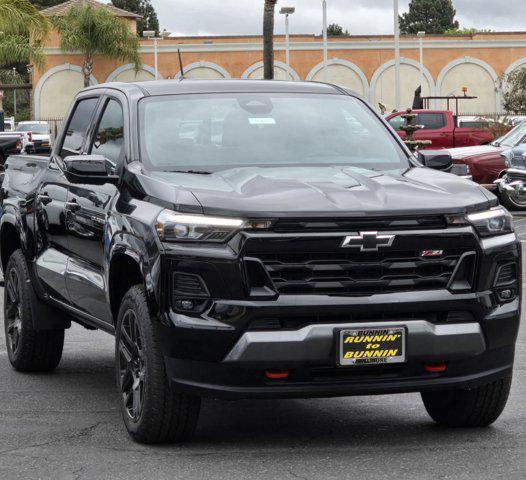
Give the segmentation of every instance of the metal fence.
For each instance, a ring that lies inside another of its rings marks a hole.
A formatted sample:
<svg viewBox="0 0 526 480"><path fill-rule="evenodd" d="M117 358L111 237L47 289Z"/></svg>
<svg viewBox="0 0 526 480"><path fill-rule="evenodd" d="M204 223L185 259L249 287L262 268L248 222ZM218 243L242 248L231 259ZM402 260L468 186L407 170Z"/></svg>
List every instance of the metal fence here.
<svg viewBox="0 0 526 480"><path fill-rule="evenodd" d="M62 118L55 117L53 118L43 118L39 119L42 121L46 121L50 125L51 135L51 142L54 143L61 125L64 119Z"/></svg>

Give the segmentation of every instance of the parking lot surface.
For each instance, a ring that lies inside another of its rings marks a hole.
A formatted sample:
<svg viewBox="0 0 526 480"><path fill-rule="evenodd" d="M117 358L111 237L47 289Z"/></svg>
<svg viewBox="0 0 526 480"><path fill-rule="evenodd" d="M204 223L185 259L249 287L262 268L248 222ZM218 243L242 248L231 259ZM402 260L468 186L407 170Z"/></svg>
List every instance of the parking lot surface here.
<svg viewBox="0 0 526 480"><path fill-rule="evenodd" d="M0 333L0 479L229 479L343 479L347 478L388 479L526 479L526 330L522 328L519 337L512 393L506 410L494 426L486 429L450 430L435 426L426 413L418 394L327 399L229 402L205 399L197 432L193 442L182 446L143 446L130 441L121 422L113 368L113 338L101 332L92 332L75 325L67 332L63 360L54 374L39 375L14 373L7 359L3 327ZM516 216L516 227L526 246L526 216Z"/></svg>

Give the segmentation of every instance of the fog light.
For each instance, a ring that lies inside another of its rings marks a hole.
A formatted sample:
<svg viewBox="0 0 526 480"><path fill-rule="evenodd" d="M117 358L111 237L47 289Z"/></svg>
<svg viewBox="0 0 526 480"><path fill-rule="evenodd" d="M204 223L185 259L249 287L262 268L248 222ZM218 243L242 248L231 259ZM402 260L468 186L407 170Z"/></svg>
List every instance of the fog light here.
<svg viewBox="0 0 526 480"><path fill-rule="evenodd" d="M185 310L189 311L194 310L195 306L194 301L192 300L177 300L176 303L176 307L181 310Z"/></svg>
<svg viewBox="0 0 526 480"><path fill-rule="evenodd" d="M507 300L511 299L513 296L513 291L510 289L505 289L500 292L500 295L502 299Z"/></svg>

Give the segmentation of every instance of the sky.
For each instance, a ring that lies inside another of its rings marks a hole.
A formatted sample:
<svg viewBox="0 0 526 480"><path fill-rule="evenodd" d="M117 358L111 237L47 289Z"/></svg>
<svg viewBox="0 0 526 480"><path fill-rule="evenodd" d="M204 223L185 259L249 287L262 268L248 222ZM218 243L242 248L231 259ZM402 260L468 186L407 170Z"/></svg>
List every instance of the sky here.
<svg viewBox="0 0 526 480"><path fill-rule="evenodd" d="M151 0L158 13L161 26L176 35L205 35L262 34L262 16L264 0ZM461 27L511 31L526 30L526 0L453 0ZM393 19L392 0L328 0L328 23L338 23L353 34L391 34L393 30ZM296 12L291 18L291 33L321 34L322 20L321 0L278 0L277 12L281 6L296 6ZM284 19L277 14L275 33L284 33ZM406 11L410 0L400 0L400 12Z"/></svg>

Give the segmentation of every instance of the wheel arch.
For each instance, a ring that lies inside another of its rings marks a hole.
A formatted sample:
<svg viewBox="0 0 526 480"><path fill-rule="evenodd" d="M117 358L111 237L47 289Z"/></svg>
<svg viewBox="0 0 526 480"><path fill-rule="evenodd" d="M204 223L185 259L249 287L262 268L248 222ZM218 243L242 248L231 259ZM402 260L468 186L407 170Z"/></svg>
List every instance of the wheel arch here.
<svg viewBox="0 0 526 480"><path fill-rule="evenodd" d="M131 287L138 284L145 285L144 272L140 256L132 252L124 250L117 250L112 254L109 269L109 275L108 284L109 298L112 316L115 324L117 319L120 305L125 294Z"/></svg>
<svg viewBox="0 0 526 480"><path fill-rule="evenodd" d="M19 232L15 224L9 221L3 221L0 227L0 260L2 269L4 272L10 257L16 250L23 247Z"/></svg>

